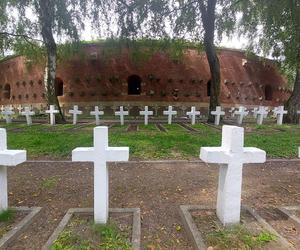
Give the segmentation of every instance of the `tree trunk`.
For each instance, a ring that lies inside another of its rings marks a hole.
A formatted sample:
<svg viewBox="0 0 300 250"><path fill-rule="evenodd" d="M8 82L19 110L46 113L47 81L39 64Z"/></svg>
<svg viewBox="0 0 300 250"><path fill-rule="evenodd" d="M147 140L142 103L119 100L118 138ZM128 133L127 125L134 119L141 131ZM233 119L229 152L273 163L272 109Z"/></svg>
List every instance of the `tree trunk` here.
<svg viewBox="0 0 300 250"><path fill-rule="evenodd" d="M300 47L299 45L298 52L298 60L296 68L296 77L292 94L288 100L285 104L285 108L288 112L284 119L284 122L289 123L297 123L298 121L298 116L297 111L300 110L299 107L300 109Z"/></svg>
<svg viewBox="0 0 300 250"><path fill-rule="evenodd" d="M216 4L217 0L209 0L206 7L201 0L200 4L201 16L204 29L205 32L204 37L204 43L206 54L210 69L211 77L210 96L210 100L208 118L209 123L214 123L214 116L211 115L211 111L215 110L216 106L220 105L219 101L220 91L220 65L215 46L214 45L215 21L215 14Z"/></svg>

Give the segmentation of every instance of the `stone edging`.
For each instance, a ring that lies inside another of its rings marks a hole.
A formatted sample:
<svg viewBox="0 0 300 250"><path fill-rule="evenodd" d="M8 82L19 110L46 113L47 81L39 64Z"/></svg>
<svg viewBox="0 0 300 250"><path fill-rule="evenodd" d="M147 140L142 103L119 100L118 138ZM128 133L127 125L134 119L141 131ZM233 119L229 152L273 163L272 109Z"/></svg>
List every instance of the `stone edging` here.
<svg viewBox="0 0 300 250"><path fill-rule="evenodd" d="M189 237L194 248L194 249L199 250L207 250L207 246L205 244L204 240L201 235L190 213L190 211L195 210L200 210L213 209L215 208L198 205L181 205L180 208L180 215L182 219L184 227ZM259 216L255 210L246 206L242 206L242 208L249 212L258 222L263 228L271 233L276 236L278 241L287 249L294 249L285 238L284 238L276 232L274 228L270 225L260 216Z"/></svg>
<svg viewBox="0 0 300 250"><path fill-rule="evenodd" d="M25 207L12 207L10 208L16 211L20 211L29 212L29 214L24 217L14 228L5 234L3 236L0 240L0 249L3 249L7 247L9 243L19 236L21 233L25 231L27 227L31 224L33 218L40 212L42 208L40 207L31 207L33 208Z"/></svg>
<svg viewBox="0 0 300 250"><path fill-rule="evenodd" d="M138 208L113 208L109 209L110 214L111 213L133 213L132 239L131 244L132 242L132 249L135 250L140 250L141 227L140 210L139 208ZM94 210L93 208L72 208L67 211L67 212L59 224L46 243L43 247L42 250L48 250L64 229L67 225L73 215L73 214L77 213L86 214L92 214Z"/></svg>
<svg viewBox="0 0 300 250"><path fill-rule="evenodd" d="M297 216L291 213L291 211L298 210L300 211L300 206L290 206L286 207L280 207L279 210L283 213L288 216L288 217L296 226L296 228L297 226L299 231L300 229L300 218Z"/></svg>

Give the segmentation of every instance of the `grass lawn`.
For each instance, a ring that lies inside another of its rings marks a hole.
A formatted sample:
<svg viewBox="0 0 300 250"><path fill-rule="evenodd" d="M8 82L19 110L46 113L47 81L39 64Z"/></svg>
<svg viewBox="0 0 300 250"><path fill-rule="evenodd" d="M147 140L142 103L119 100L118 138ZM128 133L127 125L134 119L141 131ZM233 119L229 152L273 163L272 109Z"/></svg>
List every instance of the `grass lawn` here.
<svg viewBox="0 0 300 250"><path fill-rule="evenodd" d="M110 146L129 146L131 159L141 159L145 160L164 159L197 159L199 154L200 147L205 146L219 146L221 143L221 131L213 127L202 124L197 124L192 127L200 132L194 133L189 132L177 124L170 125L162 124L168 132L161 132L152 124L146 126L140 124L138 132L126 132L127 125L123 126L117 125L112 126L109 131ZM57 125L53 127L48 125L35 125L30 127L19 124L6 125L4 124L0 126L7 128L8 134L8 145L10 149L27 149L29 158L56 158L63 159L71 156L71 152L74 148L92 146L93 136L92 131L93 125L81 128L75 130L76 126L72 125ZM300 128L296 125L286 125L282 126L272 125L267 125L257 126L252 124L249 126L250 132L245 133L245 146L251 146L260 148L266 150L268 158L296 158L297 154L298 146L300 146Z"/></svg>

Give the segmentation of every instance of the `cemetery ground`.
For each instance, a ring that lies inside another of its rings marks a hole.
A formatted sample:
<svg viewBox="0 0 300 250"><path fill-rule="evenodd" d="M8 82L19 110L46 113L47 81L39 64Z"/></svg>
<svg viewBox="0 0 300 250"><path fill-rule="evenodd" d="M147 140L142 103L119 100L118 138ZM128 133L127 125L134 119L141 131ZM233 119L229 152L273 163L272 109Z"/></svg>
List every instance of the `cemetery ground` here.
<svg viewBox="0 0 300 250"><path fill-rule="evenodd" d="M168 125L162 122L163 132L153 123L147 126L134 124L135 129L129 129L131 123L127 121L125 126L109 123L109 146L129 146L131 163L109 163L110 183L110 208L139 207L141 211L141 249L193 249L180 217L179 206L186 204L201 205L215 207L219 169L218 165L206 164L198 161L199 149L203 146L219 146L221 142L221 126L217 126L200 123L192 126L188 123ZM8 148L13 149L26 149L30 161L8 170L9 200L10 206L43 207L39 214L22 234L9 245L7 249L41 249L69 209L75 207L93 207L93 163L69 163L72 150L77 147L92 146L94 124L91 122L77 125L55 125L35 124L29 127L23 124L15 123L8 125L0 124L8 130ZM253 164L244 167L242 203L252 207L297 249L300 249L300 235L298 229L277 210L278 207L300 205L300 161L290 159L297 158L297 150L300 143L300 127L296 125L267 125L257 126L250 120L245 126L245 145L257 147L266 150L268 158L281 158L281 160L269 161L264 164ZM220 250L229 240L234 244L240 243L240 239L249 238L244 228L237 228L241 238L232 239L229 231L222 231L213 238L211 244L218 244ZM258 238L250 237L250 241L244 243L256 247L264 244L264 240L272 239L272 235L264 231ZM127 249L124 241L121 249ZM227 250L233 247L227 244ZM173 161L175 160L192 160L190 161ZM112 230L112 226L104 230Z"/></svg>

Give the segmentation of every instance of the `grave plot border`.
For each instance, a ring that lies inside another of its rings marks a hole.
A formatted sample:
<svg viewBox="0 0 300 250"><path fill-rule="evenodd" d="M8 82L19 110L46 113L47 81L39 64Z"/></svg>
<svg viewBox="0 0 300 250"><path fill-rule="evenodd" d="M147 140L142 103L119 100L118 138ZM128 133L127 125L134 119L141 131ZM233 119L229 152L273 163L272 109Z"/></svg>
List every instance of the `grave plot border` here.
<svg viewBox="0 0 300 250"><path fill-rule="evenodd" d="M12 207L10 208L16 211L29 212L14 228L5 234L3 236L0 240L0 249L4 249L5 248L15 239L22 233L26 230L26 228L30 225L32 221L38 214L41 211L42 207L30 207L32 208L26 207Z"/></svg>
<svg viewBox="0 0 300 250"><path fill-rule="evenodd" d="M131 242L133 250L140 250L141 234L141 227L140 208L110 208L108 213L132 213L133 215L132 228L132 238ZM57 239L59 235L64 229L67 225L74 214L89 214L93 215L94 209L92 208L70 208L65 215L46 243L42 248L42 250L48 250Z"/></svg>
<svg viewBox="0 0 300 250"><path fill-rule="evenodd" d="M185 229L187 234L190 239L194 249L199 250L207 250L207 247L203 238L194 221L190 212L190 211L197 210L208 210L212 209L214 210L215 208L207 206L197 205L181 205L179 209L180 215ZM268 231L272 234L276 236L278 241L279 241L284 248L288 249L292 249L288 241L283 237L268 223L253 209L247 206L242 206L242 209L245 210L251 214L257 221L262 227L264 229Z"/></svg>
<svg viewBox="0 0 300 250"><path fill-rule="evenodd" d="M300 218L297 216L291 213L291 211L294 211L299 210L300 212L300 206L283 206L285 207L280 207L278 208L279 210L280 211L287 216L288 216L288 217L298 228L300 231Z"/></svg>

